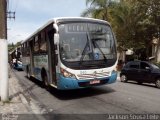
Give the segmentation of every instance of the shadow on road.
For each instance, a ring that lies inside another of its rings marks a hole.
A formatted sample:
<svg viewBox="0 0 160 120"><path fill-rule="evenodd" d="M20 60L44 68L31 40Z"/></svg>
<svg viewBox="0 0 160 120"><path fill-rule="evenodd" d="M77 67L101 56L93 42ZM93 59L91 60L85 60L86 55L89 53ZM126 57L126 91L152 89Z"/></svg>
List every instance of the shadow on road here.
<svg viewBox="0 0 160 120"><path fill-rule="evenodd" d="M89 97L98 95L103 94L108 94L116 91L108 86L100 86L98 87L93 87L80 89L72 90L58 90L52 87L51 87L48 89L46 89L48 92L57 98L61 100L65 100L76 99L84 97ZM33 78L32 78L29 80L33 82L42 88L44 88L45 89L41 82Z"/></svg>
<svg viewBox="0 0 160 120"><path fill-rule="evenodd" d="M11 100L15 97L20 96L18 95L23 94L29 91L30 90L32 90L35 86L35 84L31 86L30 87L23 90L24 91L19 91L9 96L10 101ZM20 83L23 88L25 86L21 83Z"/></svg>
<svg viewBox="0 0 160 120"><path fill-rule="evenodd" d="M141 86L151 87L152 88L156 88L155 84L151 83L146 83L138 84L137 82L133 81L126 81L128 82L124 84L130 83L128 84L133 84Z"/></svg>
<svg viewBox="0 0 160 120"><path fill-rule="evenodd" d="M96 95L107 94L114 92L115 92L115 90L110 88L106 86L104 87L105 86L100 86L98 87L94 87L81 89L71 90L58 90L54 88L50 88L49 92L53 95L59 99L64 100L77 99L85 97L98 96Z"/></svg>

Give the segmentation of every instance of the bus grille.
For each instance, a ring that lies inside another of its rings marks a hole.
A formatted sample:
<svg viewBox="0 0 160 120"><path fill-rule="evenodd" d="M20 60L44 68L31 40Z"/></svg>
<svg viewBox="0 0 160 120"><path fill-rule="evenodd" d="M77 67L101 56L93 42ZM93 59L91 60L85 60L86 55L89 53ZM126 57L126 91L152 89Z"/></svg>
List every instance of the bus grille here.
<svg viewBox="0 0 160 120"><path fill-rule="evenodd" d="M78 79L83 80L84 79L88 79L101 78L108 77L109 76L109 72L102 72L104 73L99 73L87 74L77 75Z"/></svg>

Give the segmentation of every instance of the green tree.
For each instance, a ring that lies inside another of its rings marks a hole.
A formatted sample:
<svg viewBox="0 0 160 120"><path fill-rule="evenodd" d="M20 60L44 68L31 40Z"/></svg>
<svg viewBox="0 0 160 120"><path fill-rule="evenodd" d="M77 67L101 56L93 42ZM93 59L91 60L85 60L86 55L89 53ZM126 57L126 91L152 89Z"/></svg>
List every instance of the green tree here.
<svg viewBox="0 0 160 120"><path fill-rule="evenodd" d="M138 31L140 35L139 38L142 38L140 39L144 40L146 51L146 53L149 57L149 46L151 46L153 38L158 38L159 27L160 19L159 20L160 12L160 1L158 0L138 0L138 6L140 10L141 8L141 13L139 14L143 14L144 17L142 18L145 18L140 21L140 27L139 31Z"/></svg>
<svg viewBox="0 0 160 120"><path fill-rule="evenodd" d="M158 47L156 48L158 48L156 52L156 60L157 58L158 53L159 55L158 50L160 47L160 1L158 0L152 0L147 2L143 0L141 0L142 4L144 4L144 7L149 8L147 9L148 11L147 10L149 17L150 15L151 20L154 25L154 28L156 32L155 31L154 37L158 38L159 39L158 42Z"/></svg>
<svg viewBox="0 0 160 120"><path fill-rule="evenodd" d="M10 52L13 48L14 49L15 46L14 43L9 43L8 45L8 49Z"/></svg>
<svg viewBox="0 0 160 120"><path fill-rule="evenodd" d="M88 16L105 20L107 20L111 23L117 38L119 48L133 48L136 50L144 48L146 49L146 53L148 56L149 52L149 47L151 44L153 37L158 37L158 30L159 26L160 20L158 20L160 5L160 1L158 0L121 0L120 3L116 4L106 4L110 2L107 0L86 0L87 6L90 2L90 5L88 9L81 14L84 16Z"/></svg>
<svg viewBox="0 0 160 120"><path fill-rule="evenodd" d="M86 0L86 6L90 5L88 6L90 7L86 9L81 15L81 16L88 17L92 17L105 20L108 20L108 10L109 6L113 5L112 4L110 0Z"/></svg>
<svg viewBox="0 0 160 120"><path fill-rule="evenodd" d="M118 40L119 46L126 48L129 48L134 46L132 41L135 37L135 29L137 21L138 19L139 21L139 16L135 17L137 14L139 12L138 11L134 11L135 8L133 6L136 4L132 1L134 0L129 0L130 2L124 0L119 3L119 4L112 2L109 0L86 0L86 5L90 4L90 7L83 12L82 15L83 16L88 16L105 20L110 21L112 25L116 34Z"/></svg>
<svg viewBox="0 0 160 120"><path fill-rule="evenodd" d="M11 51L15 49L15 48L20 46L22 41L18 42L16 44L12 43L9 43L8 46L8 50Z"/></svg>
<svg viewBox="0 0 160 120"><path fill-rule="evenodd" d="M135 26L133 22L132 13L132 9L133 9L130 4L127 3L122 1L118 4L116 4L110 8L109 12L110 18L109 16L110 20L110 21L114 30L116 34L117 40L118 38L118 43L120 48L128 48L133 47L132 40L134 38L135 32L134 28Z"/></svg>

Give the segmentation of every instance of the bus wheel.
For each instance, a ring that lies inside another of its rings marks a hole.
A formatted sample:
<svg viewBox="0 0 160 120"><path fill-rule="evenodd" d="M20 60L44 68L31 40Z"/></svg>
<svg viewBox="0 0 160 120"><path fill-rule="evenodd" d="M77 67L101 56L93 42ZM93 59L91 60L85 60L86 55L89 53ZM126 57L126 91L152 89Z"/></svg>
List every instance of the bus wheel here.
<svg viewBox="0 0 160 120"><path fill-rule="evenodd" d="M48 91L49 89L49 85L48 78L46 73L43 73L42 76L43 83L43 87L45 87Z"/></svg>
<svg viewBox="0 0 160 120"><path fill-rule="evenodd" d="M142 85L143 82L142 81L138 81L136 82L140 85Z"/></svg>

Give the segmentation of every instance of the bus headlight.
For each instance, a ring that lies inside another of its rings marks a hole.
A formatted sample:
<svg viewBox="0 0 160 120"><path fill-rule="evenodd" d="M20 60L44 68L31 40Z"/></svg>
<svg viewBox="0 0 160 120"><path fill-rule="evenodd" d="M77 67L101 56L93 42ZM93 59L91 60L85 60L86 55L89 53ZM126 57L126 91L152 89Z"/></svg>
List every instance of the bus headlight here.
<svg viewBox="0 0 160 120"><path fill-rule="evenodd" d="M61 71L61 75L62 73L63 77L69 78L73 78L76 79L76 76L73 74L69 72L62 68L60 69Z"/></svg>

